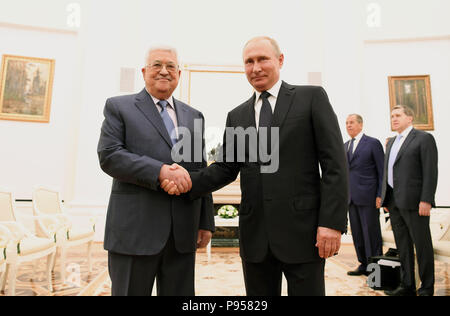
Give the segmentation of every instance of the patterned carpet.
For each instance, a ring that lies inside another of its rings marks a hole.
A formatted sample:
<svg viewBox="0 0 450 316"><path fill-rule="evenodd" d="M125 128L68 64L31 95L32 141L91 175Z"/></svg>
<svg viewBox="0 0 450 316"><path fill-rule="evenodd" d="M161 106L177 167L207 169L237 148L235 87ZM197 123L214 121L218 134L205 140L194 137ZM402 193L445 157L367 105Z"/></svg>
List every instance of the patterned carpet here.
<svg viewBox="0 0 450 316"><path fill-rule="evenodd" d="M38 263L35 277L33 273L33 264L25 264L19 268L17 283L17 296L110 296L110 282L107 270L107 255L101 243L96 243L93 250L93 273L87 273L86 247L77 247L70 252L68 262L70 262L67 272L67 284L63 285L60 280L59 266L57 264L53 277L54 293L49 293L44 274L46 262L42 260ZM204 250L198 251L196 270L196 296L245 296L245 291L241 263L237 248L213 248L210 262ZM366 277L350 277L346 275L347 271L355 269L357 265L353 245L343 245L339 255L327 261L326 270L326 291L328 296L384 296L383 291L375 291L366 286ZM450 296L449 266L440 262L436 262L436 296ZM285 281L283 287L283 295L287 294Z"/></svg>

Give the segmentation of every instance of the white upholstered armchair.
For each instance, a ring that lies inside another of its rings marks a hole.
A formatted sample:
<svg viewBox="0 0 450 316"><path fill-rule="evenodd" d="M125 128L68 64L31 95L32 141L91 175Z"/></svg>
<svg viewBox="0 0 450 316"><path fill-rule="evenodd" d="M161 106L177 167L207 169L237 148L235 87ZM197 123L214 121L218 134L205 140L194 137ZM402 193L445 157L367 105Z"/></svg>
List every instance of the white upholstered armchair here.
<svg viewBox="0 0 450 316"><path fill-rule="evenodd" d="M70 215L66 213L57 190L43 187L38 187L33 192L33 211L35 216L44 215L49 216L57 220L63 229L59 230L55 238L60 256L60 265L62 282L66 283L66 275L67 253L68 249L72 247L87 244L87 251L88 271L92 272L92 245L94 240L95 230L95 217L92 216L82 223L78 223ZM36 221L36 233L40 236L49 238L51 234L47 228L48 226L44 219Z"/></svg>
<svg viewBox="0 0 450 316"><path fill-rule="evenodd" d="M16 291L16 280L18 268L22 263L33 261L47 256L47 267L46 274L48 281L48 288L51 293L53 291L51 273L54 262L56 251L56 245L53 238L39 238L35 236L22 225L16 218L14 205L14 201L12 193L0 190L0 224L7 240L6 249L3 253L5 257L6 268L0 279L0 290L4 292L8 280L8 295L14 296ZM49 230L53 231L54 236L57 229L56 222L49 220ZM0 242L2 245L5 242Z"/></svg>

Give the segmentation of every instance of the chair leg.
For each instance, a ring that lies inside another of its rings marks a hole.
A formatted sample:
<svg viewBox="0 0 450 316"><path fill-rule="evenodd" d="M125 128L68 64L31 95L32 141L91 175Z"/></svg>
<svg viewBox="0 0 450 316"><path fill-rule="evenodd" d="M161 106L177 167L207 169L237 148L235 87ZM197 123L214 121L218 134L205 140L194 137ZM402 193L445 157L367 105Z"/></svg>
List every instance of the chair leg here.
<svg viewBox="0 0 450 316"><path fill-rule="evenodd" d="M8 296L15 296L16 290L16 282L17 272L18 268L16 264L15 264L10 267L8 282Z"/></svg>
<svg viewBox="0 0 450 316"><path fill-rule="evenodd" d="M92 251L93 241L90 241L88 244L88 272L91 273L92 271Z"/></svg>
<svg viewBox="0 0 450 316"><path fill-rule="evenodd" d="M62 284L66 284L66 252L67 252L65 248L61 248L60 261L61 261L60 264L61 274Z"/></svg>
<svg viewBox="0 0 450 316"><path fill-rule="evenodd" d="M37 269L39 262L39 260L37 259L35 260L34 260L32 264L33 266L33 272L32 277L31 279L33 280L37 278Z"/></svg>
<svg viewBox="0 0 450 316"><path fill-rule="evenodd" d="M46 272L48 283L49 292L53 292L52 273L52 268L54 264L56 253L54 252L47 256L47 268Z"/></svg>
<svg viewBox="0 0 450 316"><path fill-rule="evenodd" d="M52 272L54 272L56 264L56 260L59 250L59 246L55 252L55 257L53 261Z"/></svg>
<svg viewBox="0 0 450 316"><path fill-rule="evenodd" d="M9 269L9 265L6 265L5 270L2 274L1 278L0 279L0 292L4 292Z"/></svg>

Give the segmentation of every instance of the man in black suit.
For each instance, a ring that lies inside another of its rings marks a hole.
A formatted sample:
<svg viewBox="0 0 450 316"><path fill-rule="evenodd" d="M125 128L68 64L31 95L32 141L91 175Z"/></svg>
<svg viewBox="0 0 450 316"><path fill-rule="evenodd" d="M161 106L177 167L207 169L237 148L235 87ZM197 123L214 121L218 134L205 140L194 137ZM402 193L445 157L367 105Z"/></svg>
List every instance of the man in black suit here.
<svg viewBox="0 0 450 316"><path fill-rule="evenodd" d="M259 37L249 41L245 46L243 54L247 78L256 91L250 99L230 112L227 119L221 162L217 162L198 172L191 173L193 188L190 196L200 196L219 189L235 180L240 172L242 197L239 222L240 246L247 296L281 296L281 282L283 273L288 281L288 295L325 295L324 268L326 259L336 254L340 247L341 235L347 228L348 175L342 138L336 116L329 102L326 92L320 87L290 85L280 80L280 70L283 66L284 56L273 38ZM162 187L169 192L176 186L165 180ZM249 140L242 146L238 146L239 140Z"/></svg>
<svg viewBox="0 0 450 316"><path fill-rule="evenodd" d="M435 207L435 195L438 178L438 154L435 140L431 134L414 129L412 125L414 114L410 108L400 105L393 108L391 116L392 128L399 134L389 140L385 158L385 167L383 181L382 204L389 212L396 243L400 256L402 268L402 281L400 287L393 291L387 291L386 294L396 296L403 296L416 295L416 289L414 267L415 260L414 247L416 251L420 277L422 284L418 295L429 296L434 295L434 254L430 229L430 216L432 207Z"/></svg>
<svg viewBox="0 0 450 316"><path fill-rule="evenodd" d="M187 197L167 195L160 187L160 180L169 178L184 191L191 187L190 175L184 170L169 170L173 163L172 150L178 140L182 130L188 130L194 135L194 121L200 122L203 127L203 115L191 107L173 98L172 94L177 86L180 74L176 50L169 47L151 48L146 59L146 64L142 71L146 85L139 94L111 98L107 100L104 113L105 117L98 146L98 152L101 168L114 179L107 215L104 246L109 252L109 271L112 282L112 296L150 296L156 276L158 295L171 296L175 295L194 296L194 275L195 255L197 247L204 247L209 243L214 227L213 205L211 195L205 195L202 199L191 200ZM196 170L207 166L205 161L194 162L195 150L193 145L190 160L179 163L187 170ZM204 143L200 134L200 144Z"/></svg>
<svg viewBox="0 0 450 316"><path fill-rule="evenodd" d="M351 138L344 146L347 153L347 157L349 168L350 194L349 205L349 215L353 241L360 266L354 271L349 271L348 275L354 276L367 275L368 258L382 255L382 238L381 234L379 210L381 206L381 194L384 165L384 153L383 148L379 140L368 136L363 133L363 118L357 114L352 114L347 118L346 123L347 132Z"/></svg>

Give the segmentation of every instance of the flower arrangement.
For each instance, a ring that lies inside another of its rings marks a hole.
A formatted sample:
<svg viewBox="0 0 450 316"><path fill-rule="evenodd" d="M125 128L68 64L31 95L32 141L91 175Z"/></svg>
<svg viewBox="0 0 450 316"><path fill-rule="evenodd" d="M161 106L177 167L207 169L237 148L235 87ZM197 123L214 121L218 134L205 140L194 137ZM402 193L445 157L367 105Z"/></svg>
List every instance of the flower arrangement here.
<svg viewBox="0 0 450 316"><path fill-rule="evenodd" d="M229 219L234 218L238 216L238 211L234 206L230 205L226 205L224 206L223 206L219 209L218 214L221 218Z"/></svg>

